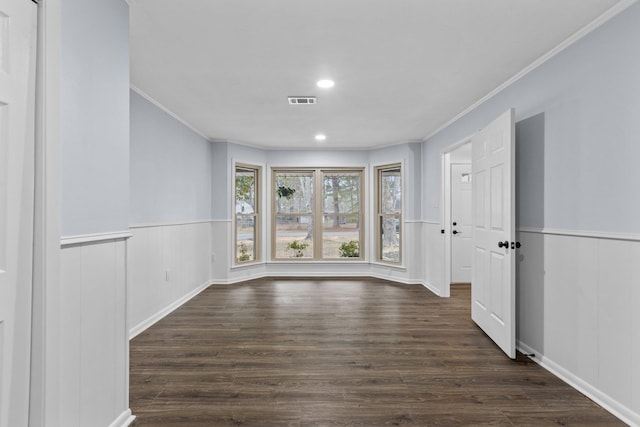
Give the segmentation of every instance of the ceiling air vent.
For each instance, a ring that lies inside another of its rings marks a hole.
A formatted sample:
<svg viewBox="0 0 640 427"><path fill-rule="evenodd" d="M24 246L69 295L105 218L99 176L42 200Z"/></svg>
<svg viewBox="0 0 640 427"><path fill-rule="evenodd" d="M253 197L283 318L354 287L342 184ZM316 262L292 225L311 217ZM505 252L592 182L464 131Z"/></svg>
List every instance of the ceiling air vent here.
<svg viewBox="0 0 640 427"><path fill-rule="evenodd" d="M317 102L316 97L312 97L308 96L304 97L296 96L288 96L288 101L290 105L305 105L316 104Z"/></svg>

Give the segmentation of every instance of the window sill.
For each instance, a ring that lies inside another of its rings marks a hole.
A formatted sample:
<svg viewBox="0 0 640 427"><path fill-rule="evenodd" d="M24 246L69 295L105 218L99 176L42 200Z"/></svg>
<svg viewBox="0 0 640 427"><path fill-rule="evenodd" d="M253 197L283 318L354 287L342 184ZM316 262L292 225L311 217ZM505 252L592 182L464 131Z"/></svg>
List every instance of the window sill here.
<svg viewBox="0 0 640 427"><path fill-rule="evenodd" d="M249 262L240 264L235 264L230 267L230 270L239 270L246 269L258 266L262 266L266 264L266 262L262 260L258 260L258 261Z"/></svg>
<svg viewBox="0 0 640 427"><path fill-rule="evenodd" d="M407 269L405 265L403 264L395 264L376 261L369 263L373 266L388 268L391 268L400 271L406 271Z"/></svg>

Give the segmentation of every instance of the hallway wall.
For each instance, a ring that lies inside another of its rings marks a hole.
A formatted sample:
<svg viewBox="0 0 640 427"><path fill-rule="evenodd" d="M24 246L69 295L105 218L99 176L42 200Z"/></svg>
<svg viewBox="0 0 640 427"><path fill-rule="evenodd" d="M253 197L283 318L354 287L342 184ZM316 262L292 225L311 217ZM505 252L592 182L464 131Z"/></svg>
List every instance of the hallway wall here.
<svg viewBox="0 0 640 427"><path fill-rule="evenodd" d="M60 111L61 123L61 232L64 237L124 231L128 229L129 194L129 95L128 6L124 0L112 2L100 0L62 0L61 101Z"/></svg>
<svg viewBox="0 0 640 427"><path fill-rule="evenodd" d="M129 224L134 226L207 220L211 219L211 204L212 194L211 181L212 167L211 163L212 147L210 142L154 104L141 93L131 90L130 99L130 195Z"/></svg>
<svg viewBox="0 0 640 427"><path fill-rule="evenodd" d="M424 188L423 210L426 220L440 222L440 210L430 202L440 195L440 151L482 128L507 109L516 107L517 225L523 246L518 255L517 306L517 337L521 349L537 354L534 359L608 408L628 422L640 425L640 370L634 361L640 360L640 319L636 308L640 303L640 276L636 267L640 262L640 198L636 187L640 179L639 159L640 109L640 57L636 54L640 39L640 4L636 3L623 12L506 88L425 141L423 153ZM426 280L441 289L440 271L428 269ZM429 244L433 252L442 246Z"/></svg>
<svg viewBox="0 0 640 427"><path fill-rule="evenodd" d="M213 147L211 143L161 108L143 94L131 90L131 105L130 186L131 190L130 223L131 238L127 255L128 281L128 332L130 338L135 336L209 285L211 281L211 243L210 224L212 204Z"/></svg>
<svg viewBox="0 0 640 427"><path fill-rule="evenodd" d="M56 414L60 419L44 419L45 425L61 425L71 427L128 425L132 420L128 399L128 348L126 281L126 264L129 206L129 89L128 6L124 0L61 0L61 38L60 127L61 131L60 162L60 199L62 239L60 243L60 295L48 295L52 302L55 297L58 318L46 318L59 324L59 335L52 336L56 327L46 328L47 341L55 340L60 349L58 367L47 363L47 369L54 369L60 377L60 388L46 397L46 405L60 405L54 409L47 407L47 413Z"/></svg>

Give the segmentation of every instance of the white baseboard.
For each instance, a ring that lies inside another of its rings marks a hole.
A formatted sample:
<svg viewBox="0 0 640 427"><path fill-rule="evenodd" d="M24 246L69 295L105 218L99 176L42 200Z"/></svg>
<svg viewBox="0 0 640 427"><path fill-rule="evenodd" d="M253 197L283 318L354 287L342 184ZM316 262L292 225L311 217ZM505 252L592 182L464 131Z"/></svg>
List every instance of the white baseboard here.
<svg viewBox="0 0 640 427"><path fill-rule="evenodd" d="M130 425L135 419L136 417L132 415L132 413L130 409L128 409L122 413L118 418L111 423L109 427L126 427Z"/></svg>
<svg viewBox="0 0 640 427"><path fill-rule="evenodd" d="M442 296L439 289L433 286L427 282L426 281L422 281L421 284L423 286L433 293L437 296L440 297Z"/></svg>
<svg viewBox="0 0 640 427"><path fill-rule="evenodd" d="M422 285L422 282L419 280L406 279L399 277L390 276L382 274L374 273L373 272L366 275L366 276L378 279L384 280L401 284L410 285Z"/></svg>
<svg viewBox="0 0 640 427"><path fill-rule="evenodd" d="M214 279L211 281L211 285L230 285L243 282L262 278L270 276L265 272L261 272L259 273L253 274L240 277L221 279Z"/></svg>
<svg viewBox="0 0 640 427"><path fill-rule="evenodd" d="M535 354L530 358L542 367L568 384L595 402L609 412L624 422L631 426L640 427L640 415L595 387L546 357L540 352L518 340L517 349L523 353L528 354Z"/></svg>
<svg viewBox="0 0 640 427"><path fill-rule="evenodd" d="M251 280L264 278L291 277L333 278L348 277L368 277L385 280L398 283L410 285L421 285L438 295L438 291L419 280L412 280L380 274L372 272L362 272L350 273L340 272L333 274L325 272L305 272L302 276L300 272L286 273L279 272L277 273L261 272L259 273L242 277L222 279L214 279L211 283L211 285L229 285Z"/></svg>
<svg viewBox="0 0 640 427"><path fill-rule="evenodd" d="M131 340L157 322L172 312L197 295L213 283L208 281L207 281L171 304L133 327L129 331L129 340Z"/></svg>

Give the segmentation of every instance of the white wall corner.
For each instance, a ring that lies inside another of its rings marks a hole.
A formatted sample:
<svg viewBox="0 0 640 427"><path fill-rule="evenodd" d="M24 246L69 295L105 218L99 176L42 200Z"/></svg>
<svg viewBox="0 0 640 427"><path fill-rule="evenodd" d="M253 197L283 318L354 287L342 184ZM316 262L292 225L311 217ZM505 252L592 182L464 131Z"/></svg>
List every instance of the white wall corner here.
<svg viewBox="0 0 640 427"><path fill-rule="evenodd" d="M440 290L436 287L427 282L428 281L423 280L421 284L423 286L433 293L434 294L439 297L443 297L443 295L441 295Z"/></svg>
<svg viewBox="0 0 640 427"><path fill-rule="evenodd" d="M136 418L132 413L130 409L127 409L110 424L109 427L126 427L130 425L135 419Z"/></svg>
<svg viewBox="0 0 640 427"><path fill-rule="evenodd" d="M130 90L136 93L146 100L171 117L207 141L211 141L212 140L184 119L166 107L154 98L136 86L130 83ZM130 7L135 5L138 0L125 0Z"/></svg>

